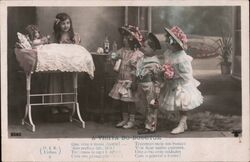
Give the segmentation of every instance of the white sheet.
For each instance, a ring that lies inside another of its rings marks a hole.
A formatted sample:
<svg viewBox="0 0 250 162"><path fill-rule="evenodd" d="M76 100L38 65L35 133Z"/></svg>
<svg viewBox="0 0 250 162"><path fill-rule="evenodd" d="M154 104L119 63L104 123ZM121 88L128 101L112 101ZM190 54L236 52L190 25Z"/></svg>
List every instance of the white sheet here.
<svg viewBox="0 0 250 162"><path fill-rule="evenodd" d="M37 63L36 72L47 71L51 71L72 72L85 72L89 74L92 79L94 76L94 72L95 68L92 56L91 55L85 48L79 45L71 44L48 44L46 45L42 45L37 48L37 59L38 57Z"/></svg>

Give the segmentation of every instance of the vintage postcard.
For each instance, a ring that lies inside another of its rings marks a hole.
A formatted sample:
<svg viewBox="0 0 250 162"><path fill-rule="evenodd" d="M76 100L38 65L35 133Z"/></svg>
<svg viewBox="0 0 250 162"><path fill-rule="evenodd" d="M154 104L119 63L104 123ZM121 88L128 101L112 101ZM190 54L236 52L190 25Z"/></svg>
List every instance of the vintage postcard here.
<svg viewBox="0 0 250 162"><path fill-rule="evenodd" d="M203 1L193 0L144 0L60 1L0 1L1 10L1 117L2 161L121 161L250 161L249 83L249 2L244 0L207 0Z"/></svg>

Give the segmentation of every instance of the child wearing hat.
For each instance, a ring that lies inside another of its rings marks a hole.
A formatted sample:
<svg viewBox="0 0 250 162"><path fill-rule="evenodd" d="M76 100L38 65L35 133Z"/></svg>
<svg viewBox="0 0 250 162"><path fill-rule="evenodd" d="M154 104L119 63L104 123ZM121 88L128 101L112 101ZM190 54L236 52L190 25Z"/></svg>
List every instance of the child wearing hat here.
<svg viewBox="0 0 250 162"><path fill-rule="evenodd" d="M128 25L130 26L124 26L118 29L120 33L123 37L123 47L116 52L111 55L112 59L121 61L119 67L118 73L117 80L109 94L109 96L115 100L114 103L119 104L122 110L122 121L116 124L117 129L118 128L123 128L127 129L129 128L133 128L135 124L135 102L134 91L132 90L132 86L135 79L133 73L135 73L136 65L138 59L142 57L143 53L137 49L141 47L141 43L143 40L143 38L138 28L134 26Z"/></svg>
<svg viewBox="0 0 250 162"><path fill-rule="evenodd" d="M156 55L155 51L159 49L161 49L160 43L156 36L152 33L149 33L147 39L144 43L145 44L141 47L141 51L145 54L144 55L137 63L136 75L138 87L138 94L141 94L140 97L141 100L146 100L146 108L145 106L146 113L145 128L143 129L138 131L138 134L145 134L154 133L156 130L158 106L159 108L158 98L160 90L160 85L159 83L160 75L162 72L162 68L160 64L160 62Z"/></svg>
<svg viewBox="0 0 250 162"><path fill-rule="evenodd" d="M164 54L165 58L165 66L164 64L165 73L164 73L166 80L164 88L161 90L160 101L160 107L165 110L170 111L176 111L176 110L180 112L180 120L178 126L171 131L172 134L176 134L183 133L187 128L187 112L199 106L203 103L203 98L200 92L197 88L199 84L199 82L193 78L192 67L191 63L192 57L187 55L184 49L186 48L187 38L184 32L179 28L179 27L175 26L171 29L165 28L166 33L165 38L169 48L171 52L170 53L168 49ZM173 71L171 73L166 71Z"/></svg>

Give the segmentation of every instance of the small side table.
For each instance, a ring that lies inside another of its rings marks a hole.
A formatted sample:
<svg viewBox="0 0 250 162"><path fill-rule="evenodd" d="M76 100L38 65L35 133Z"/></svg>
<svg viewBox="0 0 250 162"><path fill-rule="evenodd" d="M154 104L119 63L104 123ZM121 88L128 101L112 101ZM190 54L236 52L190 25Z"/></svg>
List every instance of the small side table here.
<svg viewBox="0 0 250 162"><path fill-rule="evenodd" d="M88 104L88 112L99 115L98 116L98 121L102 123L105 121L105 113L108 101L108 93L111 89L111 85L114 83L116 74L113 71L113 66L111 63L110 58L110 54L98 54L95 52L91 52L96 69L95 72L95 76L88 87L88 98L89 100L87 104Z"/></svg>

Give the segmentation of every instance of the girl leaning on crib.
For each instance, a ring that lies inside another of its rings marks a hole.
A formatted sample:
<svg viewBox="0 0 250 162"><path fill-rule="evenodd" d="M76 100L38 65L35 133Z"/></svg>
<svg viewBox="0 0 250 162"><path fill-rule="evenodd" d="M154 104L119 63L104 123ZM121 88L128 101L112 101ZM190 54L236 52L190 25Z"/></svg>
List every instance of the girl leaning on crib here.
<svg viewBox="0 0 250 162"><path fill-rule="evenodd" d="M187 116L188 111L193 109L199 106L203 103L203 98L200 92L197 88L199 84L199 82L193 78L192 67L191 62L192 58L185 53L184 49L186 48L187 38L184 32L178 27L174 26L172 29L165 28L166 34L165 36L167 45L170 50L170 53L168 50L164 53L165 59L165 63L164 67L166 71L165 72L166 82L165 87L161 90L160 101L161 108L168 111L172 111L176 110L180 112L180 120L178 126L171 131L172 134L176 134L183 133L187 128Z"/></svg>
<svg viewBox="0 0 250 162"><path fill-rule="evenodd" d="M67 13L58 13L54 21L54 25L53 27L54 31L51 38L51 43L70 44L80 44L80 38L79 34L75 33L73 29L73 26L71 18ZM49 73L48 86L48 90L46 90L50 93L71 92L73 91L73 77L71 73L58 73L50 75ZM57 108L59 107L52 107L52 114L58 114L60 109L60 111L65 113L69 112L69 107L63 107L59 109ZM59 102L60 100L59 96L51 96L50 98L50 102ZM74 99L70 96L66 96L68 97L64 97L64 101L68 101Z"/></svg>
<svg viewBox="0 0 250 162"><path fill-rule="evenodd" d="M117 129L118 128L126 128L126 129L134 127L135 121L135 111L136 113L135 104L135 99L134 94L133 87L135 83L135 78L133 73L135 73L136 69L136 64L139 59L143 56L143 53L138 50L141 46L141 44L143 40L143 38L138 28L134 26L128 25L129 26L124 26L118 29L120 33L123 37L123 44L124 46L122 48L112 55L112 59L116 60L121 63L120 64L117 80L109 94L110 97L114 99L113 105L119 105L117 104L118 102L122 110L122 121L116 124Z"/></svg>

